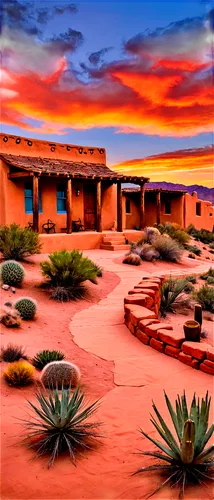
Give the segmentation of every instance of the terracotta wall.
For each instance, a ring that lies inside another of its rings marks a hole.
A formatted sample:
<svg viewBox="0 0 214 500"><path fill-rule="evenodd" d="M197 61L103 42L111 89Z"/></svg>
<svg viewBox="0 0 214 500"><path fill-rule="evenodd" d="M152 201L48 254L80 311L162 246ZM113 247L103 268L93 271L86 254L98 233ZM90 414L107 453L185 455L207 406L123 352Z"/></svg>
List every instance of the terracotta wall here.
<svg viewBox="0 0 214 500"><path fill-rule="evenodd" d="M207 229L211 232L213 230L214 220L214 208L211 203L211 202L199 200L195 191L192 196L186 192L185 197L185 227L188 227L189 224L193 224L198 230L202 228ZM201 216L196 215L196 205L197 201L201 203Z"/></svg>
<svg viewBox="0 0 214 500"><path fill-rule="evenodd" d="M161 193L161 223L171 222L175 222L181 226L182 228L184 224L184 219L183 215L184 207L183 203L184 203L183 195L176 197L172 194L165 193ZM171 214L166 214L165 211L165 203L166 201L170 201L171 207Z"/></svg>
<svg viewBox="0 0 214 500"><path fill-rule="evenodd" d="M102 184L102 193L101 197L102 201L102 226L103 230L108 230L112 228L115 220L117 219L117 186L114 184L110 185Z"/></svg>
<svg viewBox="0 0 214 500"><path fill-rule="evenodd" d="M48 158L55 158L76 161L80 162L81 161L106 164L106 150L103 148L81 146L69 144L53 142L21 137L8 134L0 134L0 151L3 153L28 156L38 156Z"/></svg>
<svg viewBox="0 0 214 500"><path fill-rule="evenodd" d="M122 204L123 208L123 213L122 217L123 221L123 228L126 229L135 229L135 228L140 226L140 213L139 209L140 203L140 194L135 192L132 196L132 194L124 196L123 195L123 200ZM130 205L131 213L129 214L126 213L126 199L130 200Z"/></svg>

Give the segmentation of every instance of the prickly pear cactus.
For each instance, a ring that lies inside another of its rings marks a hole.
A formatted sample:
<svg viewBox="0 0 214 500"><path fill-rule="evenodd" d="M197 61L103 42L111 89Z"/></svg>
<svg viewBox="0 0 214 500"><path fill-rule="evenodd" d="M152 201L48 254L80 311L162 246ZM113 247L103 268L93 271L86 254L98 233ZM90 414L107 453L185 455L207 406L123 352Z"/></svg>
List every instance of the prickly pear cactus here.
<svg viewBox="0 0 214 500"><path fill-rule="evenodd" d="M19 286L22 284L24 277L25 274L23 266L19 263L13 260L9 260L1 264L0 272L1 276L1 281L2 279L3 284L6 284L10 286Z"/></svg>
<svg viewBox="0 0 214 500"><path fill-rule="evenodd" d="M19 312L23 320L32 320L34 317L36 313L37 307L36 303L33 299L26 297L24 297L19 299L15 302L14 306Z"/></svg>

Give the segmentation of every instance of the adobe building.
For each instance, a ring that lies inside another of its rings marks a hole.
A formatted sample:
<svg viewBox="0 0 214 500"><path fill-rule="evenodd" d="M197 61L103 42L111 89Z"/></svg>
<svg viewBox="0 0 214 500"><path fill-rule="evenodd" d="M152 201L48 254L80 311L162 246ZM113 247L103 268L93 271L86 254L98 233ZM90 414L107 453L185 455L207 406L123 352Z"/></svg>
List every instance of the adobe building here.
<svg viewBox="0 0 214 500"><path fill-rule="evenodd" d="M203 228L213 232L214 218L214 208L211 202L198 199L196 191L191 195L185 191L181 190L176 190L158 189L146 187L144 196L145 212L145 226L151 226L156 223L160 223L171 222L179 224L182 228L187 228L189 224L193 224L198 229ZM140 227L140 187L137 186L133 187L123 187L123 229L135 229Z"/></svg>

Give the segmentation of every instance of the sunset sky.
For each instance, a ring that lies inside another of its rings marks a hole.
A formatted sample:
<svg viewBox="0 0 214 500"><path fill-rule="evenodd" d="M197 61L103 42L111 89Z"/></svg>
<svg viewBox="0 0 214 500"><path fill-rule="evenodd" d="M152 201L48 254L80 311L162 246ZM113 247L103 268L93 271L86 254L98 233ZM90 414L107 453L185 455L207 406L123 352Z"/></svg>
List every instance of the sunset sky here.
<svg viewBox="0 0 214 500"><path fill-rule="evenodd" d="M1 43L4 47L1 74L1 85L2 91L1 110L2 132L64 142L105 147L107 151L108 165L125 172L148 176L154 181L165 181L213 186L213 168L214 151L213 147L214 97L212 65L214 53L214 2L201 0L155 1L80 1L73 3L64 0L54 1L39 0L33 1L3 0Z"/></svg>

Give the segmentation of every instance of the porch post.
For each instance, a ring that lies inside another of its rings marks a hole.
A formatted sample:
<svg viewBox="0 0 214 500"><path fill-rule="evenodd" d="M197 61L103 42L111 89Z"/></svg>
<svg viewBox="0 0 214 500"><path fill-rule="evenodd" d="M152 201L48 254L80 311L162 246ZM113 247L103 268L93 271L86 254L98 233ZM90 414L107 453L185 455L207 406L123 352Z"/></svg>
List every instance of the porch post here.
<svg viewBox="0 0 214 500"><path fill-rule="evenodd" d="M143 183L141 184L140 201L140 229L143 229L145 226L145 187Z"/></svg>
<svg viewBox="0 0 214 500"><path fill-rule="evenodd" d="M102 232L102 222L101 205L101 180L98 180L96 184L96 229L98 232Z"/></svg>
<svg viewBox="0 0 214 500"><path fill-rule="evenodd" d="M117 231L121 232L123 231L122 222L122 192L121 181L118 181L117 184Z"/></svg>
<svg viewBox="0 0 214 500"><path fill-rule="evenodd" d="M38 208L39 202L39 178L34 173L33 178L33 230L36 232L40 231L39 230L39 215L38 211L39 207Z"/></svg>
<svg viewBox="0 0 214 500"><path fill-rule="evenodd" d="M68 177L67 184L66 202L67 218L67 232L69 235L72 231L72 180L69 178Z"/></svg>
<svg viewBox="0 0 214 500"><path fill-rule="evenodd" d="M157 217L157 222L158 226L160 224L161 214L161 195L160 191L158 191L156 197L156 201Z"/></svg>

